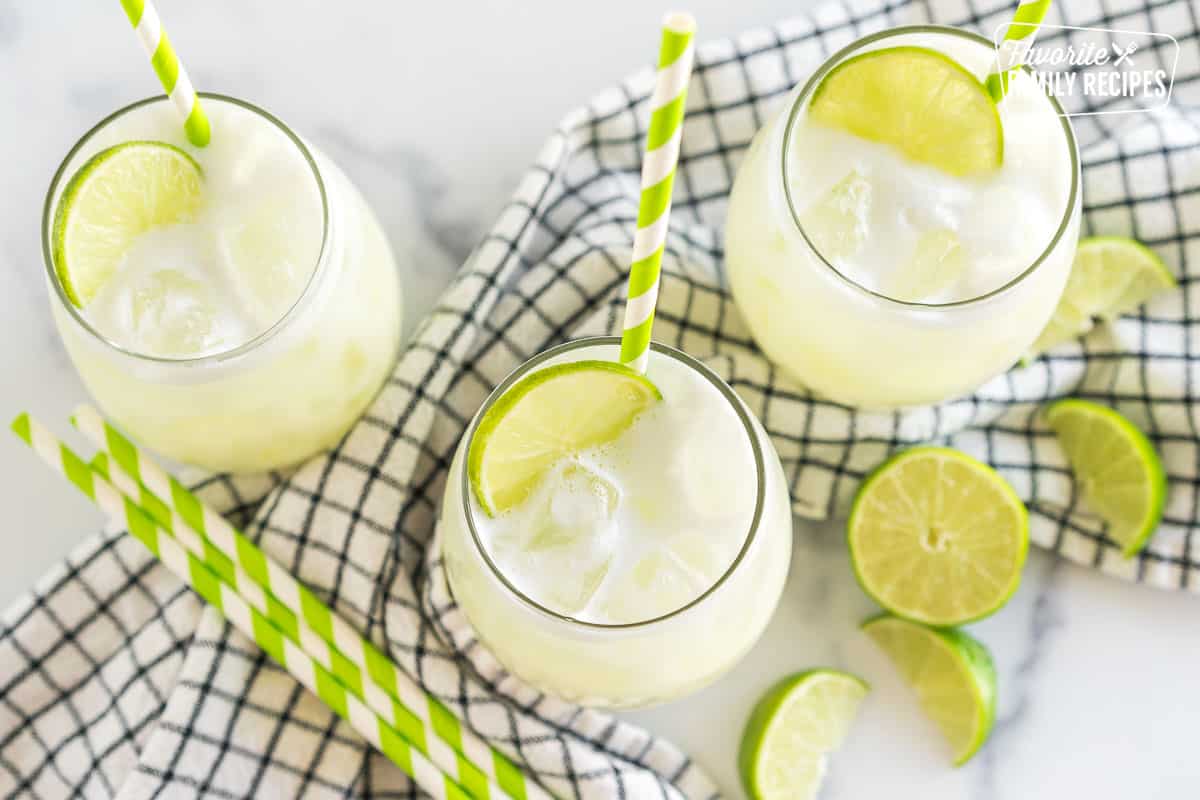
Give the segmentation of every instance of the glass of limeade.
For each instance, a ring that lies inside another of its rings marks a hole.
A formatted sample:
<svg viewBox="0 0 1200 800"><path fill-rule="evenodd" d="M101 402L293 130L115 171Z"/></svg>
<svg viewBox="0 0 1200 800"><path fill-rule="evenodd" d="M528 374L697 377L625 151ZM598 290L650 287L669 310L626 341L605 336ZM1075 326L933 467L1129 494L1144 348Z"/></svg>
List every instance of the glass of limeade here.
<svg viewBox="0 0 1200 800"><path fill-rule="evenodd" d="M401 305L397 265L375 215L341 169L269 113L231 96L200 95L212 127L212 140L204 149L189 146L174 107L166 97L149 98L119 110L95 126L71 149L51 183L43 217L43 246L54 319L72 361L95 400L111 418L142 443L178 461L216 470L255 471L287 466L336 443L373 398L390 372L399 348Z"/></svg>
<svg viewBox="0 0 1200 800"><path fill-rule="evenodd" d="M669 700L708 685L738 661L761 635L779 600L790 562L792 521L783 471L766 434L728 385L701 363L670 347L653 343L646 375L662 396L611 443L573 453L555 463L515 505L495 515L482 506L467 464L493 408L503 408L526 384L560 370L617 359L619 339L600 337L569 342L528 360L495 389L471 423L450 467L440 525L448 577L456 599L482 641L506 668L532 686L564 699L596 707L639 707ZM563 409L535 408L528 413L541 434L557 440L557 426L585 426L611 401L607 393L569 384ZM537 447L521 445L523 458Z"/></svg>
<svg viewBox="0 0 1200 800"><path fill-rule="evenodd" d="M942 401L968 393L1021 358L1049 321L1067 280L1075 250L1081 214L1079 158L1072 128L1057 101L1043 93L1026 71L1012 78L1004 101L992 105L980 81L995 64L995 49L987 39L953 28L921 26L892 29L862 38L829 58L757 134L737 175L726 221L726 261L732 292L754 337L766 355L799 382L832 401L863 408L891 408Z"/></svg>

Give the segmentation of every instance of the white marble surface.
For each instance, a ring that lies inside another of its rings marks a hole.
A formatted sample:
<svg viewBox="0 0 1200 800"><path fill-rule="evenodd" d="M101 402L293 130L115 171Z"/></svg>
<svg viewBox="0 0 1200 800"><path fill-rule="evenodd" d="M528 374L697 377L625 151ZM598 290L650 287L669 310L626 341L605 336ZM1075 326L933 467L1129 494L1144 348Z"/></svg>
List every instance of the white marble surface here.
<svg viewBox="0 0 1200 800"><path fill-rule="evenodd" d="M790 671L814 665L838 665L862 673L875 687L850 740L834 761L824 798L975 798L995 800L1060 797L1171 799L1197 796L1200 774L1196 734L1200 711L1200 599L1123 584L1034 553L1021 589L1007 609L973 628L993 648L1000 672L1000 719L991 743L970 766L955 771L912 698L855 629L872 608L853 583L839 528L800 525L788 593L767 635L750 657L718 685L686 701L631 715L684 746L737 798L735 755L741 726L753 700L770 682ZM450 3L163 2L159 8L198 85L260 102L289 121L343 166L376 207L405 268L411 326L493 218L545 135L563 111L647 61L662 3L657 0L609 0L603 3L527 0ZM0 125L5 141L0 177L0 419L25 408L60 421L84 395L52 328L43 285L38 228L45 187L62 154L89 125L121 104L157 90L117 4L75 2L0 5ZM6 604L99 524L98 516L13 441L0 436L0 604ZM723 36L794 13L812 0L690 0L705 38Z"/></svg>

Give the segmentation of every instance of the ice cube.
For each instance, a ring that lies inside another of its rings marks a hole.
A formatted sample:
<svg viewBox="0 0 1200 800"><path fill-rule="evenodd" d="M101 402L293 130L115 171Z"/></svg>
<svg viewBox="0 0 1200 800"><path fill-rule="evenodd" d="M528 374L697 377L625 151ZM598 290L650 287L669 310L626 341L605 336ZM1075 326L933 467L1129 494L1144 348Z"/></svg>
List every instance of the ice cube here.
<svg viewBox="0 0 1200 800"><path fill-rule="evenodd" d="M307 170L299 168L294 157L259 147L251 147L230 172L228 186L213 188L216 194L223 188L225 201L214 209L222 268L232 293L261 332L279 320L301 295L315 269L320 253L323 224L320 197Z"/></svg>
<svg viewBox="0 0 1200 800"><path fill-rule="evenodd" d="M1027 255L1023 260L1031 262L1049 242L1059 218L1045 202L1040 194L1012 178L1002 179L982 185L972 203L970 214L964 215L960 235L976 249L1003 253L1022 252ZM1013 231L1021 231L1021 236L1014 236Z"/></svg>
<svg viewBox="0 0 1200 800"><path fill-rule="evenodd" d="M1059 218L1038 193L1010 179L1006 182L990 183L981 189L970 214L965 216L959 234L973 255L968 283L962 294L966 297L978 296L999 288L1010 281L1036 260L1053 236Z"/></svg>
<svg viewBox="0 0 1200 800"><path fill-rule="evenodd" d="M573 544L578 538L592 536L611 525L619 499L619 491L615 484L598 472L575 462L569 462L553 470L544 480L527 503L529 514L525 547L531 550L539 550Z"/></svg>
<svg viewBox="0 0 1200 800"><path fill-rule="evenodd" d="M599 535L581 536L549 546L506 551L498 554L502 571L530 598L555 612L568 615L577 614L589 604L606 577L613 562L614 546L610 532L603 532Z"/></svg>
<svg viewBox="0 0 1200 800"><path fill-rule="evenodd" d="M745 531L733 531L729 536L721 535L714 536L711 531L699 530L686 530L673 537L663 546L681 568L689 573L694 584L707 588L717 581L728 569L740 549Z"/></svg>
<svg viewBox="0 0 1200 800"><path fill-rule="evenodd" d="M132 321L137 339L158 354L181 356L197 354L208 350L213 344L216 310L210 287L178 271L165 269L150 274L134 288L132 299Z"/></svg>
<svg viewBox="0 0 1200 800"><path fill-rule="evenodd" d="M565 566L572 571L563 574L561 578L546 583L547 594L542 602L549 608L562 614L575 615L586 608L604 581L610 569L612 559L610 551L605 558L569 565L549 564L545 567L553 569Z"/></svg>
<svg viewBox="0 0 1200 800"><path fill-rule="evenodd" d="M672 509L675 514L689 520L712 522L748 516L753 507L756 487L756 469L740 420L729 413L697 410L692 412L681 433L672 462L671 473L687 502L683 507Z"/></svg>
<svg viewBox="0 0 1200 800"><path fill-rule="evenodd" d="M524 507L514 512L525 515L519 522L523 529L523 538L519 550L511 554L513 568L524 576L524 589L535 599L558 613L575 614L587 606L607 575L613 559L617 534L614 517L620 492L614 483L601 474L581 464L571 462L557 468L544 480Z"/></svg>
<svg viewBox="0 0 1200 800"><path fill-rule="evenodd" d="M301 194L275 194L255 203L240 204L238 212L224 215L219 235L221 264L225 278L233 294L253 322L257 333L265 330L281 319L301 295L315 268L320 248L319 215L307 207L310 201Z"/></svg>
<svg viewBox="0 0 1200 800"><path fill-rule="evenodd" d="M870 181L855 169L829 190L823 197L808 208L801 216L801 224L812 244L827 260L839 260L852 257L859 251L868 235L873 191Z"/></svg>
<svg viewBox="0 0 1200 800"><path fill-rule="evenodd" d="M948 292L962 280L968 265L967 255L957 235L949 229L932 229L921 234L908 261L891 273L882 288L884 293L895 299L913 302L935 302L947 299Z"/></svg>
<svg viewBox="0 0 1200 800"><path fill-rule="evenodd" d="M196 357L227 349L245 339L245 330L206 275L201 264L207 251L203 234L189 223L146 232L131 246L117 272L88 307L89 319L106 335L140 352L162 357Z"/></svg>
<svg viewBox="0 0 1200 800"><path fill-rule="evenodd" d="M615 483L608 479L600 472L578 463L571 463L564 466L559 475L559 483L554 488L550 503L551 516L558 525L581 527L609 521L615 513L619 499L619 490Z"/></svg>
<svg viewBox="0 0 1200 800"><path fill-rule="evenodd" d="M494 554L502 571L522 591L535 601L558 613L572 615L581 611L588 605L608 574L613 561L615 544L612 530L602 530L589 534L537 539L534 547L524 546L494 550Z"/></svg>
<svg viewBox="0 0 1200 800"><path fill-rule="evenodd" d="M611 579L598 606L598 615L608 624L626 624L639 622L665 615L685 606L701 594L709 584L699 580L666 549L658 546L636 561L628 571Z"/></svg>

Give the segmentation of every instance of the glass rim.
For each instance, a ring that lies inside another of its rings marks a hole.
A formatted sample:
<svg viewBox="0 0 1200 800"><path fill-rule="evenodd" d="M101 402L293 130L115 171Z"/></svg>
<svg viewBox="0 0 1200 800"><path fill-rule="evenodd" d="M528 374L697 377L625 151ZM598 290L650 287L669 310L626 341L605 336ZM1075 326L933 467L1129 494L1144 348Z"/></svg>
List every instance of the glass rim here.
<svg viewBox="0 0 1200 800"><path fill-rule="evenodd" d="M790 189L788 162L786 157L801 110L823 78L850 55L864 47L895 36L928 33L950 35L984 45L994 50L994 44L987 38L973 32L947 25L920 24L893 27L861 37L833 53L813 72L791 105L782 143L780 166L784 192L791 220L807 246L820 262L850 288L876 299L902 308L932 310L957 308L982 303L1013 289L1036 271L1053 253L1070 227L1079 192L1080 172L1078 145L1070 122L1058 100L1050 95L1044 95L1059 117L1071 163L1071 185L1059 225L1048 244L1031 264L1004 284L980 295L950 302L936 303L902 300L864 286L845 274L829 261L813 243L804 229ZM1022 71L1031 72L1028 66L1021 66Z"/></svg>
<svg viewBox="0 0 1200 800"><path fill-rule="evenodd" d="M493 560L482 542L475 524L471 499L473 495L465 462L461 470L461 486L462 508L475 550L501 585L520 602L534 611L570 626L589 631L628 631L649 628L686 614L703 603L720 589L737 571L758 536L765 510L766 473L764 454L749 413L731 387L709 367L681 350L652 340L649 347L655 352L677 361L700 374L719 392L737 416L749 441L755 464L757 486L754 512L738 553L723 573L703 592L686 604L656 617L629 623L599 623L587 621L549 609L517 588ZM619 346L621 339L615 336L591 336L562 343L531 357L516 368L494 388L473 418L462 442L463 453L468 453L479 423L486 412L514 385L548 360L574 350L592 346Z"/></svg>
<svg viewBox="0 0 1200 800"><path fill-rule="evenodd" d="M78 326L101 345L135 361L166 366L188 367L219 363L235 359L263 346L289 325L313 292L328 256L330 240L330 211L325 183L314 157L301 138L280 119L264 109L247 101L227 95L210 92L197 92L199 98L235 105L255 114L281 131L296 147L307 164L316 183L322 211L322 237L316 261L306 283L294 302L270 326L237 346L205 355L180 357L156 356L129 348L111 339L96 329L67 295L55 267L51 237L53 218L57 210L56 198L60 187L75 174L67 175L67 170L81 150L100 132L110 124L126 114L155 103L171 103L167 95L155 95L133 102L107 115L85 132L68 151L51 180L43 206L41 238L44 264L47 276L60 303Z"/></svg>

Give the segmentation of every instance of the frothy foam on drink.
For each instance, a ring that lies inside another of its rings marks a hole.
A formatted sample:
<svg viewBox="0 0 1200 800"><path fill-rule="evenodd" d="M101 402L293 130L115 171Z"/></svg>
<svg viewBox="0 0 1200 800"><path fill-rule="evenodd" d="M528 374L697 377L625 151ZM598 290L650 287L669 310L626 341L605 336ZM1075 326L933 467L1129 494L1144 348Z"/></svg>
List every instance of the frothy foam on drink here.
<svg viewBox="0 0 1200 800"><path fill-rule="evenodd" d="M524 503L492 520L476 509L475 522L485 549L507 579L521 592L552 611L602 625L636 623L669 614L701 596L728 570L742 548L753 517L757 488L757 472L745 429L724 398L705 378L673 359L654 354L648 375L662 391L663 401L637 419L619 439L606 446L572 455L555 466Z"/></svg>
<svg viewBox="0 0 1200 800"><path fill-rule="evenodd" d="M959 178L932 166L914 162L890 145L873 142L811 120L806 116L798 120L788 155L790 190L803 229L817 250L842 274L866 288L895 299L913 302L944 303L971 299L1000 288L1036 262L1051 241L1066 208L1070 165L1059 163L1061 131L1058 117L1044 113L1045 101L1022 74L1000 110L1006 146L1003 165L992 174Z"/></svg>
<svg viewBox="0 0 1200 800"><path fill-rule="evenodd" d="M211 104L212 142L204 149L187 148L204 170L203 206L193 220L148 231L132 244L112 277L83 311L100 333L125 348L147 355L172 358L200 357L230 350L261 334L280 320L302 294L319 259L323 227L320 199L310 167L286 135L247 110L227 103ZM171 108L158 113L135 114L116 122L106 134L119 140L152 139L185 146Z"/></svg>

